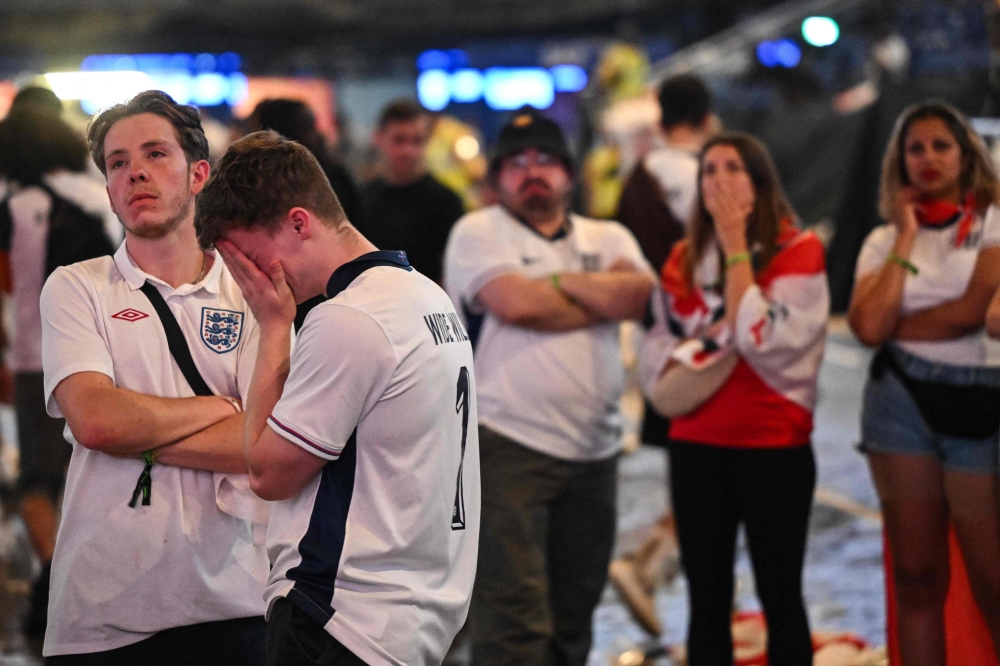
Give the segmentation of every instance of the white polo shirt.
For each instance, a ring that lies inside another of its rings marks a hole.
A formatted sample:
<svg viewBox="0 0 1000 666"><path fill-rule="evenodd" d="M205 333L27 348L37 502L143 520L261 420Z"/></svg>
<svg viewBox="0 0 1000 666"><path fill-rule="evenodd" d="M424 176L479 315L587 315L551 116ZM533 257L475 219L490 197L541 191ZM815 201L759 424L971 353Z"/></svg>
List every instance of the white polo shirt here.
<svg viewBox="0 0 1000 666"><path fill-rule="evenodd" d="M971 229L962 243L958 245L959 224L954 224L940 229L921 227L917 233L909 260L920 270L917 275L906 274L900 313L904 316L959 298L966 292L981 250L1000 246L1000 207L992 204L983 216L977 216ZM989 352L989 339L984 329L956 339L936 341L899 341L895 343L907 351L929 361L960 366L980 366L1000 364ZM856 280L882 269L896 241L898 232L892 224L884 224L874 229L865 240L856 264Z"/></svg>
<svg viewBox="0 0 1000 666"><path fill-rule="evenodd" d="M141 459L121 459L77 445L67 425L66 436L73 448L52 569L49 615L44 647L45 656L105 651L135 643L163 629L211 621L264 615L263 591L269 569L265 549L253 544L251 523L220 511L216 496L233 499L232 488L247 478L162 465L153 466L151 505L127 506L144 464ZM183 330L194 361L209 387L217 394L243 398L249 386L258 342L257 326L234 280L219 256L202 282L174 288L140 271L130 260L124 242L113 257L104 257L57 269L48 279L41 294L43 360L47 412L54 417L62 416L52 392L62 380L78 372L97 372L109 376L117 387L163 397L191 397L193 393L170 353L163 327L146 296L139 289L147 279L157 286ZM219 326L220 317L230 322Z"/></svg>
<svg viewBox="0 0 1000 666"><path fill-rule="evenodd" d="M480 509L479 460L475 385L471 344L448 296L428 278L409 268L403 252L371 252L337 269L326 290L331 299L312 310L299 333L283 393L268 423L277 434L328 462L297 497L274 504L268 532L268 550L273 566L266 594L268 604L285 596L367 664L409 666L440 664L467 614L477 563Z"/></svg>
<svg viewBox="0 0 1000 666"><path fill-rule="evenodd" d="M497 205L465 215L453 228L445 254L445 283L448 292L461 311L475 344L480 423L530 448L557 458L580 461L608 458L621 448L622 425L619 404L626 380L619 347L619 323L602 323L568 332L556 333L536 331L502 322L477 300L478 292L487 282L503 274L519 273L530 279L542 278L557 272L603 271L621 257L646 270L652 271L632 233L617 222L593 220L570 214L569 229L548 240Z"/></svg>

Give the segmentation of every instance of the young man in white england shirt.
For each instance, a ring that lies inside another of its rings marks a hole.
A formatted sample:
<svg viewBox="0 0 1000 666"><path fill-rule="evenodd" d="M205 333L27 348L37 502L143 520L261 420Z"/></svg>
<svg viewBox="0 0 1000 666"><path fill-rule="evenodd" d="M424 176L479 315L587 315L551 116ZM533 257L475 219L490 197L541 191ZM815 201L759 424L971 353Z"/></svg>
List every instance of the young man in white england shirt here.
<svg viewBox="0 0 1000 666"><path fill-rule="evenodd" d="M44 648L47 665L260 664L263 658L263 592L268 570L266 555L253 536L263 531L268 508L251 495L240 444L243 428L240 400L249 386L258 338L255 321L226 267L214 253L200 251L193 228L194 202L209 176L208 148L196 109L179 105L162 92L149 91L102 113L91 122L89 136L93 160L107 177L109 201L127 232L117 254L57 269L45 284L41 299L45 395L49 415L67 418L66 434L73 447L53 564L48 628ZM172 355L163 323L153 305L157 296L175 320L206 389L199 396Z"/></svg>
<svg viewBox="0 0 1000 666"><path fill-rule="evenodd" d="M480 497L476 389L470 339L446 293L432 281L411 268L403 251L380 251L350 224L314 157L305 148L272 132L258 132L233 143L198 200L196 225L203 248L217 244L249 302L261 328L258 358L248 398L244 443L253 491L274 503L267 537L272 569L266 595L268 606L267 665L272 666L325 665L414 666L439 665L467 615L478 551ZM299 332L290 358L288 336L298 303L323 293L329 299L311 310Z"/></svg>

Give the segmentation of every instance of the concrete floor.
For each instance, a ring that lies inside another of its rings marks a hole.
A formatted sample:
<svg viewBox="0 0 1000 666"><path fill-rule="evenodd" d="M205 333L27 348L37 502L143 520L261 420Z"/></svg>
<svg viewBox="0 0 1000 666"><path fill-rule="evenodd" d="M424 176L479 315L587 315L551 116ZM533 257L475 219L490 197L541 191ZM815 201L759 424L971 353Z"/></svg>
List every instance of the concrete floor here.
<svg viewBox="0 0 1000 666"><path fill-rule="evenodd" d="M805 596L813 630L852 631L876 647L885 644L885 617L881 530L877 501L864 458L853 448L858 441L861 394L870 353L859 346L841 325L833 324L820 377L820 397L815 419L814 445L818 464L818 493L812 516L804 580ZM620 470L619 523L618 552L627 552L643 538L644 528L660 516L666 507L666 456L660 448L644 446L622 459ZM614 590L609 585L595 614L595 641L587 666L607 666L615 656L631 648L650 644L646 635L631 619ZM664 628L663 643L683 643L688 619L684 575L657 592L656 605ZM742 610L759 610L748 555L741 543L737 557L737 607Z"/></svg>

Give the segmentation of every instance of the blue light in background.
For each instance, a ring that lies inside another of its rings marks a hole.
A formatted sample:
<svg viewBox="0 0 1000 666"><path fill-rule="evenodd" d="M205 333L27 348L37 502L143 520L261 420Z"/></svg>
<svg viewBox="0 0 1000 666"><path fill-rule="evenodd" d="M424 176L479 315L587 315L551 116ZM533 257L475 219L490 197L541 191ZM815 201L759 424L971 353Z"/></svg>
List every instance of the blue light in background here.
<svg viewBox="0 0 1000 666"><path fill-rule="evenodd" d="M527 105L540 109L545 109L552 105L555 95L553 77L548 70L541 68L510 68L494 67L485 71L484 97L487 105L494 110L515 110Z"/></svg>
<svg viewBox="0 0 1000 666"><path fill-rule="evenodd" d="M452 49L447 52L450 61L448 68L452 70L467 68L469 65L469 57L467 53L460 49Z"/></svg>
<svg viewBox="0 0 1000 666"><path fill-rule="evenodd" d="M233 52L227 52L218 56L216 60L216 70L220 73L229 74L239 72L241 68L241 59L239 55Z"/></svg>
<svg viewBox="0 0 1000 666"><path fill-rule="evenodd" d="M774 41L764 41L758 44L756 51L757 58L762 65L769 68L780 66L789 69L797 66L801 60L801 48L792 40L786 38Z"/></svg>
<svg viewBox="0 0 1000 666"><path fill-rule="evenodd" d="M203 53L195 56L193 63L195 71L199 73L207 73L216 71L216 58L211 54Z"/></svg>
<svg viewBox="0 0 1000 666"><path fill-rule="evenodd" d="M588 81L587 74L583 68L577 65L565 64L553 66L550 70L554 84L554 88L556 92L564 92L568 93L579 92L586 88Z"/></svg>
<svg viewBox="0 0 1000 666"><path fill-rule="evenodd" d="M231 74L240 70L241 60L239 54L228 52L217 56L206 53L195 55L186 53L164 54L160 53L140 54L115 54L91 55L84 58L80 66L80 71L139 71L147 73L168 72L206 73Z"/></svg>
<svg viewBox="0 0 1000 666"><path fill-rule="evenodd" d="M795 42L789 39L782 39L777 42L776 52L779 64L787 68L793 68L797 66L801 60L801 50Z"/></svg>
<svg viewBox="0 0 1000 666"><path fill-rule="evenodd" d="M214 106L224 103L235 105L245 99L248 91L248 78L240 72L241 60L239 54L229 52L218 55L205 53L194 55L185 53L167 54L108 54L86 56L79 67L82 72L141 72L148 75L149 87L167 92L177 103L204 106ZM85 112L92 113L102 107L103 96L96 93L80 101Z"/></svg>
<svg viewBox="0 0 1000 666"><path fill-rule="evenodd" d="M230 106L235 106L241 102L247 97L248 91L248 79L244 74L237 72L229 74L229 89L226 101Z"/></svg>
<svg viewBox="0 0 1000 666"><path fill-rule="evenodd" d="M473 69L461 69L450 75L450 96L453 101L461 103L467 103L479 101L482 98L484 90L484 79L482 74L479 70Z"/></svg>
<svg viewBox="0 0 1000 666"><path fill-rule="evenodd" d="M418 57L416 63L418 70L423 71L438 69L445 70L449 68L451 63L451 59L447 53L441 50L434 49L423 52Z"/></svg>
<svg viewBox="0 0 1000 666"><path fill-rule="evenodd" d="M581 66L569 64L557 65L548 70L540 67L492 67L484 72L467 66L469 57L462 51L454 49L449 51L431 50L423 52L417 59L417 66L422 70L417 79L417 92L420 103L430 111L440 111L452 103L471 103L484 100L488 107L495 110L514 110L527 105L543 110L553 104L556 92L575 93L585 89L588 83L588 75Z"/></svg>
<svg viewBox="0 0 1000 666"><path fill-rule="evenodd" d="M451 100L450 78L447 72L441 69L430 69L422 72L417 79L417 92L420 103L430 111L439 111L445 108Z"/></svg>
<svg viewBox="0 0 1000 666"><path fill-rule="evenodd" d="M203 73L194 77L192 98L198 106L216 106L223 103L227 98L229 94L229 82L228 77L215 73Z"/></svg>

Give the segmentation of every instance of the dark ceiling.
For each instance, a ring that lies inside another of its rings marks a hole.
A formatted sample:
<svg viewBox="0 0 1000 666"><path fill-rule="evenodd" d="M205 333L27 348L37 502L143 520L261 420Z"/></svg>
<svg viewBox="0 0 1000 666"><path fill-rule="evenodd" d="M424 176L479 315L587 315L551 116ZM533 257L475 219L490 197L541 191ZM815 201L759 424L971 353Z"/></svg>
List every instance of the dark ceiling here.
<svg viewBox="0 0 1000 666"><path fill-rule="evenodd" d="M369 59L411 53L426 46L469 39L529 35L611 34L626 21L640 32L662 32L676 27L678 14L696 12L698 31L710 33L731 24L737 18L776 3L772 0L487 0L214 0L0 0L0 57L13 60L45 58L44 66L75 65L81 56L89 53L238 50L252 68L260 70L294 68L296 61L332 61L345 56Z"/></svg>

